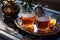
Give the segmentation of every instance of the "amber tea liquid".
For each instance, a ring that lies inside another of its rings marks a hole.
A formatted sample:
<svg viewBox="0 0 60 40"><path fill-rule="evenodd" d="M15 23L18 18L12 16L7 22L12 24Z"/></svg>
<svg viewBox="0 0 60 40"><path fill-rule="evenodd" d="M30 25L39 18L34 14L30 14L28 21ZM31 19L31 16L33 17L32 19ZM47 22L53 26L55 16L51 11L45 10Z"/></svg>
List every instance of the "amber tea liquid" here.
<svg viewBox="0 0 60 40"><path fill-rule="evenodd" d="M45 29L48 28L50 22L49 18L45 17L40 17L36 20L37 24L37 28L42 31L43 31L47 30Z"/></svg>
<svg viewBox="0 0 60 40"><path fill-rule="evenodd" d="M33 25L34 23L34 16L31 14L26 14L22 16L22 23L24 26L28 26L28 27Z"/></svg>

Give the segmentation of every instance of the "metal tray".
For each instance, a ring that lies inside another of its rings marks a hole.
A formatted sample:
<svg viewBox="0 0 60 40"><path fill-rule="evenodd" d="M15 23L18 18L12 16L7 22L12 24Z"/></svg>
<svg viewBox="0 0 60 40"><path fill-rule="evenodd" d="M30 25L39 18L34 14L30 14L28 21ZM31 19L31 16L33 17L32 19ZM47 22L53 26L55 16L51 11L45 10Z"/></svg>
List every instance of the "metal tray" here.
<svg viewBox="0 0 60 40"><path fill-rule="evenodd" d="M51 31L47 32L48 33L44 32L38 31L36 25L34 23L33 27L34 25L34 31L32 32L29 31L24 29L24 27L22 25L21 19L17 19L14 21L18 28L28 33L28 34L37 35L43 35L43 36L56 34L57 33L60 31L59 28L59 23L57 23L54 27L54 31L52 28Z"/></svg>

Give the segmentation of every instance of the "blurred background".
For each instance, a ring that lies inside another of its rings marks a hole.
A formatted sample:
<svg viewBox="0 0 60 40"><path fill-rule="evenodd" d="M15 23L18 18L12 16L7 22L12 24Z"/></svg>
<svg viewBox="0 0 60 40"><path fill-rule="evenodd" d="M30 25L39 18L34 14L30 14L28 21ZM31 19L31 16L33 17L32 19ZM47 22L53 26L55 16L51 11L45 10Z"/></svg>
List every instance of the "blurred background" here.
<svg viewBox="0 0 60 40"><path fill-rule="evenodd" d="M60 11L60 0L14 0L17 1L25 1L29 3L29 4L34 3L34 4L41 3L42 5L42 6L53 9L59 11ZM6 0L0 0L0 2L4 1Z"/></svg>

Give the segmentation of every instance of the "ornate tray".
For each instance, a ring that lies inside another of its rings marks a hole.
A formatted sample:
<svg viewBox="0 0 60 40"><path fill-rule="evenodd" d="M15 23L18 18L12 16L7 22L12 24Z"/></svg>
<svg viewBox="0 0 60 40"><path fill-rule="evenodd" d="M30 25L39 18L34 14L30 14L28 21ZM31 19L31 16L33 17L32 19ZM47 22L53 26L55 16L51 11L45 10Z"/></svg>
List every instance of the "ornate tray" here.
<svg viewBox="0 0 60 40"><path fill-rule="evenodd" d="M60 30L59 31L60 27L60 24L59 23L55 23L57 24L52 28L49 28L47 31L43 32L38 30L35 23L34 25L33 23L33 30L32 31L26 30L25 31L25 27L23 27L21 19L17 19L14 21L18 28L28 33L28 34L39 35L44 35L44 36L48 35L52 35L58 33Z"/></svg>

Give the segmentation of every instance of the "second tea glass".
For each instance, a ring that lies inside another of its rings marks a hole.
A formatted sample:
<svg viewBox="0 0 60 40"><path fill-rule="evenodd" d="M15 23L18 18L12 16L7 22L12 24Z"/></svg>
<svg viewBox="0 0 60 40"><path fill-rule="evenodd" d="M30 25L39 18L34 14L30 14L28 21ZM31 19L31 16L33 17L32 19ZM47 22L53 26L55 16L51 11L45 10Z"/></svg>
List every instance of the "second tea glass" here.
<svg viewBox="0 0 60 40"><path fill-rule="evenodd" d="M36 23L38 30L42 31L46 31L47 28L49 28L50 18L49 16L40 16L42 17L37 17L36 19Z"/></svg>

